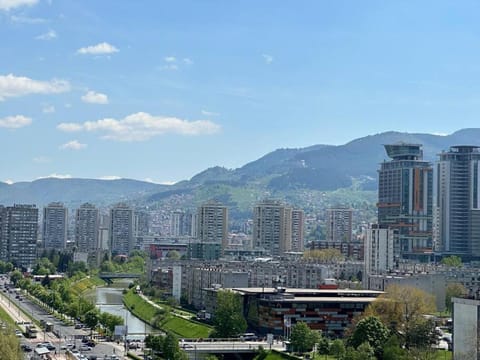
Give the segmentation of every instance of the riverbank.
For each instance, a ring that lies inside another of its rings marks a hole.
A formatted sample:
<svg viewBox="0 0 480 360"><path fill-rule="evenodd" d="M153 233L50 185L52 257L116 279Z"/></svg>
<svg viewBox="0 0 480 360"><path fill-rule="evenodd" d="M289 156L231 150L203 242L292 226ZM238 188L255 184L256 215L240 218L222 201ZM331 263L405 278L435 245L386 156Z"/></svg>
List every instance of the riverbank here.
<svg viewBox="0 0 480 360"><path fill-rule="evenodd" d="M71 291L77 296L85 292L85 291L93 289L99 286L103 286L107 283L106 282L97 276L88 276L80 280L73 283L71 287Z"/></svg>
<svg viewBox="0 0 480 360"><path fill-rule="evenodd" d="M159 305L130 289L124 296L123 299L124 304L129 311L142 320L154 327L166 332L171 332L180 337L185 338L208 338L213 329L213 328L207 325L196 322L174 313L169 305Z"/></svg>

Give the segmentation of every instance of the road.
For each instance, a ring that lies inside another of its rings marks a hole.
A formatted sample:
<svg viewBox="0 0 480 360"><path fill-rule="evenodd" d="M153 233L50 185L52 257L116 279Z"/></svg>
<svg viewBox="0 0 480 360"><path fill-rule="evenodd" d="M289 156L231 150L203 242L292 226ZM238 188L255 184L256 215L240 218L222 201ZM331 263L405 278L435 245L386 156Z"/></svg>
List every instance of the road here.
<svg viewBox="0 0 480 360"><path fill-rule="evenodd" d="M3 278L0 281L0 305L17 323L30 322L32 318L39 321L43 320L52 323L55 332L58 336L50 332L40 331L36 339L28 339L22 338L22 343L28 344L34 349L39 342L51 342L57 349L53 351L54 359L65 359L65 351L62 347L72 343L78 350L82 344L81 338L89 336L90 330L77 329L73 326L67 324L51 315L42 307L30 300L22 293L19 300L13 286L6 290L5 285L10 280ZM96 356L102 359L106 356L117 355L121 360L125 353L123 344L112 342L100 342L91 350L82 352L87 358Z"/></svg>

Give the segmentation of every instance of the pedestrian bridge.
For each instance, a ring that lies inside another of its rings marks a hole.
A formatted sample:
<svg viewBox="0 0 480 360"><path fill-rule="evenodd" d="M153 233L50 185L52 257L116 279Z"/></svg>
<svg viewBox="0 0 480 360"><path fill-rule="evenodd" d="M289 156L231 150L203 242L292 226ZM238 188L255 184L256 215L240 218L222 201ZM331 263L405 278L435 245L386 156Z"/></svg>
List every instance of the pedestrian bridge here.
<svg viewBox="0 0 480 360"><path fill-rule="evenodd" d="M185 339L179 343L179 346L186 352L190 359L197 360L204 358L206 354L220 354L226 357L231 357L238 358L238 355L256 354L260 348L267 349L273 349L279 351L285 351L286 348L283 342L274 342L270 345L267 341L242 341L238 339L231 339L227 340L221 339L215 341L215 339L210 339L207 341L201 341L185 340Z"/></svg>
<svg viewBox="0 0 480 360"><path fill-rule="evenodd" d="M98 276L102 279L108 282L110 282L114 279L136 279L141 277L141 274L123 273L99 273Z"/></svg>

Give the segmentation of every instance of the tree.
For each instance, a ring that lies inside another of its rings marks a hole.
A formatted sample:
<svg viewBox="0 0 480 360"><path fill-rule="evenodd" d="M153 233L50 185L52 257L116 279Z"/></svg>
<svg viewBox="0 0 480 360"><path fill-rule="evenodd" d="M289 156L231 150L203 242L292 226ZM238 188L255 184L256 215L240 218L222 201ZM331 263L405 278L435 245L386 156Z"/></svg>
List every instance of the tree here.
<svg viewBox="0 0 480 360"><path fill-rule="evenodd" d="M215 329L212 335L214 337L230 337L237 336L242 333L247 329L247 324L243 312L243 308L241 296L239 294L229 290L219 290L217 293L217 305L213 320Z"/></svg>
<svg viewBox="0 0 480 360"><path fill-rule="evenodd" d="M23 360L23 354L20 348L20 341L15 335L11 328L0 329L0 338L1 360Z"/></svg>
<svg viewBox="0 0 480 360"><path fill-rule="evenodd" d="M340 339L337 339L333 341L330 346L330 355L332 355L339 359L342 359L346 352L346 350L344 342Z"/></svg>
<svg viewBox="0 0 480 360"><path fill-rule="evenodd" d="M459 256L451 255L453 256L448 256L442 259L441 262L444 265L450 267L461 267L462 265L462 261L460 257Z"/></svg>
<svg viewBox="0 0 480 360"><path fill-rule="evenodd" d="M434 313L436 308L433 296L418 288L410 286L400 286L395 284L388 287L385 293L378 297L375 301L370 304L364 312L361 317L364 318L371 316L378 317L385 325L389 327L393 324L393 330L404 333L406 328L411 324L424 317L424 315Z"/></svg>
<svg viewBox="0 0 480 360"><path fill-rule="evenodd" d="M178 251L174 250L172 250L168 252L167 257L169 259L174 260L178 260L180 259L180 255Z"/></svg>
<svg viewBox="0 0 480 360"><path fill-rule="evenodd" d="M376 359L373 348L367 343L362 343L356 348L352 347L348 347L345 354L343 358L345 360L374 360Z"/></svg>
<svg viewBox="0 0 480 360"><path fill-rule="evenodd" d="M85 314L84 321L86 326L92 330L96 327L99 321L99 313L97 309L93 309L91 310Z"/></svg>
<svg viewBox="0 0 480 360"><path fill-rule="evenodd" d="M406 350L402 348L399 340L397 336L396 337L395 335L390 337L383 347L383 352L382 359L385 360L409 360L409 356Z"/></svg>
<svg viewBox="0 0 480 360"><path fill-rule="evenodd" d="M317 350L319 354L324 355L329 354L330 350L330 343L328 339L326 337L322 336L321 336L317 345Z"/></svg>
<svg viewBox="0 0 480 360"><path fill-rule="evenodd" d="M297 322L292 328L290 338L291 345L293 350L297 352L304 352L311 351L313 347L316 343L320 341L320 335L317 331L311 330L305 322Z"/></svg>
<svg viewBox="0 0 480 360"><path fill-rule="evenodd" d="M356 324L355 329L352 335L348 340L348 344L356 349L362 344L366 343L370 345L373 349L376 355L381 355L382 347L385 341L389 338L390 332L388 328L380 321L380 319L374 316L369 316L361 320Z"/></svg>
<svg viewBox="0 0 480 360"><path fill-rule="evenodd" d="M11 282L15 285L17 285L18 281L23 277L22 273L18 270L15 270L11 273L10 278Z"/></svg>
<svg viewBox="0 0 480 360"><path fill-rule="evenodd" d="M178 339L171 333L167 333L167 334L163 341L162 351L163 353L163 358L167 360L173 360L176 358L175 356L180 350L178 343Z"/></svg>
<svg viewBox="0 0 480 360"><path fill-rule="evenodd" d="M163 347L163 336L158 336L149 334L145 339L145 346L155 351L161 351Z"/></svg>
<svg viewBox="0 0 480 360"><path fill-rule="evenodd" d="M455 297L464 297L468 292L466 288L460 283L449 283L446 288L446 294L445 301L446 309L450 312L452 312L453 308L452 298Z"/></svg>
<svg viewBox="0 0 480 360"><path fill-rule="evenodd" d="M409 349L413 348L422 349L430 349L432 344L436 344L435 324L432 319L418 319L410 325L406 330L406 347Z"/></svg>

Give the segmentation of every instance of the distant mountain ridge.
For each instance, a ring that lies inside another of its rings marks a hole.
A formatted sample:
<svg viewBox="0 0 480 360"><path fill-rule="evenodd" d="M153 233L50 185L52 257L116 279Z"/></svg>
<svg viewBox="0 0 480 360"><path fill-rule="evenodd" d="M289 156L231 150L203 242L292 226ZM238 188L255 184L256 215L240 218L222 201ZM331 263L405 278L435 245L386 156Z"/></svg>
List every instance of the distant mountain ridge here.
<svg viewBox="0 0 480 360"><path fill-rule="evenodd" d="M160 185L142 181L125 179L116 180L64 179L49 178L12 184L0 183L0 204L25 203L33 203L41 205L54 201L59 201L76 206L87 201L100 205L107 205L121 201L130 201L145 204L164 201L166 199L188 197L191 207L193 202L202 201L209 197L214 197L234 206L239 206L242 202L244 207L264 196L284 197L290 191L330 191L355 186L355 191L375 190L377 185L377 170L381 162L388 160L383 145L399 142L417 143L423 145L424 159L432 162L438 159L438 154L452 146L459 145L480 145L480 128L461 129L447 136L417 133L404 133L392 131L371 135L353 140L343 145L318 145L294 149L278 149L237 169L228 169L218 166L207 169L186 180L170 185ZM176 205L181 206L181 200L177 201Z"/></svg>

